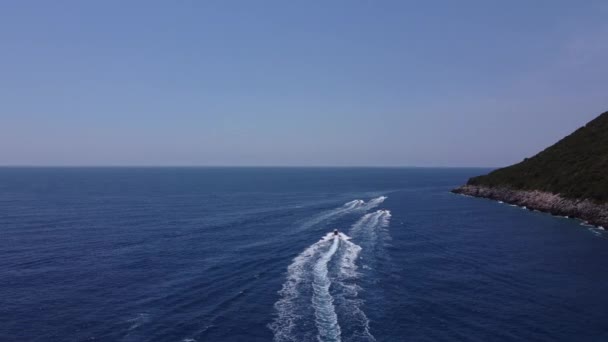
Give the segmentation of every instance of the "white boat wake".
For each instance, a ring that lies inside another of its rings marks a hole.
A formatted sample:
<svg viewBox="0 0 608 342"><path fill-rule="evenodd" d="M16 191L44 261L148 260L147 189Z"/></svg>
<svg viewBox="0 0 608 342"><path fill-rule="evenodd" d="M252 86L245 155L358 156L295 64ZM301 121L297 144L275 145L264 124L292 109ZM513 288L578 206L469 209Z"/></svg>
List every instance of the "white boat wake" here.
<svg viewBox="0 0 608 342"><path fill-rule="evenodd" d="M376 341L370 331L369 320L362 309L363 302L358 297L360 288L356 281L359 276L357 262L362 247L350 241L350 237L342 233L328 233L322 239L308 247L293 259L287 270L287 279L279 292L280 298L274 305L277 315L273 323L269 325L274 334L274 342L312 340L315 329L317 341ZM386 210L379 210L364 216L352 226L350 232L361 238L362 243L369 243L375 235L377 230L389 226L390 212ZM386 197L380 197L366 202L358 200L349 202L339 209L358 210L368 210L377 206L384 201ZM349 336L342 336L346 331ZM346 329L342 329L341 322Z"/></svg>
<svg viewBox="0 0 608 342"><path fill-rule="evenodd" d="M323 250L328 248L328 246L339 239L334 239L333 233L329 233L319 241L310 246L297 256L288 267L287 274L287 279L279 293L281 298L276 302L274 306L277 313L277 318L269 327L274 331L274 341L301 341L293 335L293 331L297 325L306 324L303 321L305 308L309 305L309 301L302 294L309 292L312 286L311 281L311 276L313 272L313 261L318 260L322 254Z"/></svg>
<svg viewBox="0 0 608 342"><path fill-rule="evenodd" d="M352 226L349 232L349 235L357 240L362 239L369 240L375 243L378 237L381 228L385 228L389 225L390 221L391 215L390 211L386 210L378 210L375 212L366 214L358 221Z"/></svg>
<svg viewBox="0 0 608 342"><path fill-rule="evenodd" d="M316 263L313 269L313 292L312 301L315 314L315 320L318 331L318 339L321 341L340 341L340 336L341 332L337 316L333 302L333 298L329 291L331 282L328 276L328 264L338 249L340 241L339 236L334 236L333 241L328 251L323 254Z"/></svg>
<svg viewBox="0 0 608 342"><path fill-rule="evenodd" d="M388 197L384 196L379 196L381 197L374 198L366 202L360 199L353 200L346 203L342 206L322 213L312 218L300 225L300 227L296 230L300 231L305 230L321 223L325 223L351 213L364 212L373 209L382 203Z"/></svg>
<svg viewBox="0 0 608 342"><path fill-rule="evenodd" d="M377 244L377 241L381 231L389 225L391 216L389 210L380 210L365 215L352 225L349 234L352 239L357 241L362 245L360 246L349 241L344 241L344 251L341 255L340 260L340 264L336 285L336 299L338 303L338 315L344 318L343 321L344 330L349 332L349 336L342 336L349 341L376 341L370 330L370 322L363 309L363 302L358 296L361 289L357 281L359 276L357 263L356 263L363 248L367 250L373 250Z"/></svg>

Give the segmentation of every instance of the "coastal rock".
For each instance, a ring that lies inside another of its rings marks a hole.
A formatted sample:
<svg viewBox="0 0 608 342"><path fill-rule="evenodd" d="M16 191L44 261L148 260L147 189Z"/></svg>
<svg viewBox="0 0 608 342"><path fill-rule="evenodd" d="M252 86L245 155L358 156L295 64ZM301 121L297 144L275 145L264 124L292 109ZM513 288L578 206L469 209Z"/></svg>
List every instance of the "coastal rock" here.
<svg viewBox="0 0 608 342"><path fill-rule="evenodd" d="M485 175L470 178L467 184L451 191L461 194L492 199L520 206L530 210L536 210L562 216L577 218L598 226L608 227L608 177L605 171L608 166L608 112L604 112L584 126L534 156L516 164L495 170Z"/></svg>
<svg viewBox="0 0 608 342"><path fill-rule="evenodd" d="M452 190L453 193L491 199L507 203L525 207L531 210L536 210L560 216L567 216L573 218L577 218L586 221L590 224L598 226L608 227L608 204L604 203L597 203L587 199L575 199L565 198L557 194L535 190L518 190L505 187L491 187L467 184Z"/></svg>

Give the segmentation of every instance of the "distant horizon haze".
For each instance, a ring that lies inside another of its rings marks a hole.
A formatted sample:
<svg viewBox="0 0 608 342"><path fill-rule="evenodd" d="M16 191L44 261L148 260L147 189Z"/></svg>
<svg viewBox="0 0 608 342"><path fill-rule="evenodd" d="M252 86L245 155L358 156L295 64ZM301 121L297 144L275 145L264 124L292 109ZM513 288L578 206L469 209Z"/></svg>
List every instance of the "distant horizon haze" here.
<svg viewBox="0 0 608 342"><path fill-rule="evenodd" d="M201 165L182 165L178 164L172 165L144 165L146 164L138 165L113 165L99 164L79 165L75 164L55 165L50 164L46 165L21 165L16 164L12 165L0 165L0 168L29 168L33 169L38 168L106 168L162 168L222 168L249 168L288 169L293 168L326 169L416 169L492 169L499 168L502 166L427 166L405 165Z"/></svg>
<svg viewBox="0 0 608 342"><path fill-rule="evenodd" d="M0 2L0 166L23 167L462 167L498 168L516 163L539 152L563 138L608 109L608 4L604 1L517 1L494 3L484 1L280 2L198 2L166 3L112 0L101 2Z"/></svg>

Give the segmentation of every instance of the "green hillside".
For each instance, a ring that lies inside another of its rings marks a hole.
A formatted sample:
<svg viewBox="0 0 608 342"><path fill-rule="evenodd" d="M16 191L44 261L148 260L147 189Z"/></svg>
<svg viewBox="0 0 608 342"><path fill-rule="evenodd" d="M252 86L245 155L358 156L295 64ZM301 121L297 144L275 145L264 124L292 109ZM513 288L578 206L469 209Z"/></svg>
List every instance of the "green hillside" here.
<svg viewBox="0 0 608 342"><path fill-rule="evenodd" d="M487 175L471 178L467 184L494 187L506 187L525 190L540 190L560 194L565 197L580 199L584 198L591 199L597 202L608 202L608 112L605 112L583 127L531 158L527 158L520 163L493 171Z"/></svg>

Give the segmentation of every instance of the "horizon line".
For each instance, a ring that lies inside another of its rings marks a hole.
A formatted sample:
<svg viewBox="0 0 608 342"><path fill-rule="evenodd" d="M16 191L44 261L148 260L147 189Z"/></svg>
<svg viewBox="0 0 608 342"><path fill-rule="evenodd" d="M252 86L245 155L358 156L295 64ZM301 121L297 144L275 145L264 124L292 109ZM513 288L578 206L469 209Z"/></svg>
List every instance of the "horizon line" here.
<svg viewBox="0 0 608 342"><path fill-rule="evenodd" d="M120 165L96 165L98 164L82 165L75 164L67 165L55 165L51 164L45 165L25 165L13 164L1 165L0 163L0 168L450 168L454 169L477 168L483 169L492 168L499 168L505 166L428 166L406 165L185 165L181 164L169 165L130 165L126 164Z"/></svg>

